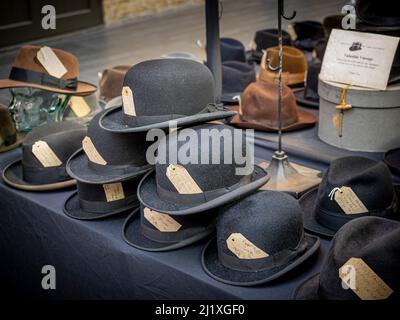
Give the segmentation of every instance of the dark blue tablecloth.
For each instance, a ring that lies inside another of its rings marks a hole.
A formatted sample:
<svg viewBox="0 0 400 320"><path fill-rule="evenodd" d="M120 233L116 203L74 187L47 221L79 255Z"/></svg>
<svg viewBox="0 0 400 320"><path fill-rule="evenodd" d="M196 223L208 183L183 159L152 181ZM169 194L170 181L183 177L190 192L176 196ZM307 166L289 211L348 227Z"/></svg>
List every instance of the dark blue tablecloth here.
<svg viewBox="0 0 400 320"><path fill-rule="evenodd" d="M274 282L263 286L248 288L236 287L220 283L207 276L201 267L200 258L205 241L184 249L162 253L152 253L138 250L126 244L121 237L121 229L124 220L123 216L101 221L78 221L65 216L62 211L63 202L73 192L73 188L68 190L42 193L30 193L10 188L0 181L0 279L4 293L26 297L53 298L68 298L153 299L290 299L294 288L306 278L319 271L329 243L324 239L318 254L304 265ZM287 135L284 139L285 147L292 160L319 169L325 169L332 158L349 153L324 145L322 154L320 144L315 135L315 128ZM271 141L276 137L272 134L258 134L256 156L269 160L276 147ZM41 286L42 275L41 270L44 265L53 265L56 270L56 290L43 290ZM20 149L0 155L0 169L2 170L6 164L20 156ZM371 154L372 158L378 158L382 155Z"/></svg>

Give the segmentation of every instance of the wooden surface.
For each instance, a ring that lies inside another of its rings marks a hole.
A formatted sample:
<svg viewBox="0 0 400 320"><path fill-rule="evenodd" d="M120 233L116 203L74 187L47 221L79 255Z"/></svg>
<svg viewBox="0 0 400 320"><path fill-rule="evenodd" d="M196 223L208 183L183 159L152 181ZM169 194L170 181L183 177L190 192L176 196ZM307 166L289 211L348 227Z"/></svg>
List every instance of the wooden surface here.
<svg viewBox="0 0 400 320"><path fill-rule="evenodd" d="M97 84L98 78L97 73L107 67L119 64L134 64L147 59L157 58L166 53L180 51L188 51L202 58L203 54L196 44L198 38L204 42L205 34L205 18L203 5L195 5L193 6L170 10L164 13L132 20L114 27L107 27L103 26L56 38L38 41L40 45L44 44L69 51L77 56L80 61L80 79ZM277 0L224 0L223 5L223 14L220 25L221 36L238 38L248 47L256 30L271 27L276 27L277 19ZM326 15L339 14L345 1L333 0L322 1L318 0L286 0L285 9L289 16L293 9L297 11L296 21L311 19L321 21ZM0 51L0 78L8 77L9 71L17 49ZM2 90L0 94L0 102L8 104L8 90ZM284 21L284 30L288 22Z"/></svg>

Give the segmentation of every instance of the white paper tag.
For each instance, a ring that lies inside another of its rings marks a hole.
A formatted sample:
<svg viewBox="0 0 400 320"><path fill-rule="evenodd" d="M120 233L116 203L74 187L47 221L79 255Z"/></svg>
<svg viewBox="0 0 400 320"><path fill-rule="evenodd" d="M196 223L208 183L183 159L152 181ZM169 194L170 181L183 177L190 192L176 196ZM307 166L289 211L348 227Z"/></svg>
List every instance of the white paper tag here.
<svg viewBox="0 0 400 320"><path fill-rule="evenodd" d="M41 64L51 76L53 76L57 78L60 78L67 73L67 69L65 67L50 47L44 46L37 53L37 58Z"/></svg>
<svg viewBox="0 0 400 320"><path fill-rule="evenodd" d="M395 53L399 42L399 38L389 36L344 30L334 29L330 35L323 61L319 78L323 80L359 86L373 89L384 90L386 89Z"/></svg>
<svg viewBox="0 0 400 320"><path fill-rule="evenodd" d="M161 232L176 232L183 226L169 215L157 212L146 207L144 209L144 216L147 221L148 221Z"/></svg>
<svg viewBox="0 0 400 320"><path fill-rule="evenodd" d="M170 164L167 169L166 174L167 178L169 179L176 189L180 194L193 194L202 193L201 189L183 166L176 164Z"/></svg>
<svg viewBox="0 0 400 320"><path fill-rule="evenodd" d="M256 259L265 258L269 256L266 252L256 246L240 233L232 233L226 241L228 249L233 253L240 259Z"/></svg>
<svg viewBox="0 0 400 320"><path fill-rule="evenodd" d="M386 299L394 292L362 259L352 257L339 269L339 278L344 282L345 286L344 288L352 290L361 300L381 300Z"/></svg>
<svg viewBox="0 0 400 320"><path fill-rule="evenodd" d="M292 41L296 41L298 37L298 36L293 26L294 25L289 24L287 28L287 30L289 34Z"/></svg>
<svg viewBox="0 0 400 320"><path fill-rule="evenodd" d="M85 153L91 162L101 165L106 165L107 163L97 150L90 138L91 137L86 136L83 140L82 142L82 146Z"/></svg>
<svg viewBox="0 0 400 320"><path fill-rule="evenodd" d="M32 152L39 161L43 166L44 167L54 167L62 165L61 161L48 144L44 141L36 141L32 146Z"/></svg>
<svg viewBox="0 0 400 320"><path fill-rule="evenodd" d="M111 202L123 199L125 198L123 187L121 182L116 182L118 183L103 184L103 188L106 196L106 200L107 202Z"/></svg>
<svg viewBox="0 0 400 320"><path fill-rule="evenodd" d="M338 204L345 214L360 214L368 212L368 210L363 203L352 189L344 186L340 188L335 188L331 191L330 196L331 200L333 199Z"/></svg>
<svg viewBox="0 0 400 320"><path fill-rule="evenodd" d="M87 103L83 97L76 96L72 96L70 100L70 107L75 115L80 118L83 117L87 116L91 111L90 107Z"/></svg>
<svg viewBox="0 0 400 320"><path fill-rule="evenodd" d="M123 108L123 110L126 115L135 116L136 116L136 113L134 101L132 90L128 86L124 86L122 90Z"/></svg>

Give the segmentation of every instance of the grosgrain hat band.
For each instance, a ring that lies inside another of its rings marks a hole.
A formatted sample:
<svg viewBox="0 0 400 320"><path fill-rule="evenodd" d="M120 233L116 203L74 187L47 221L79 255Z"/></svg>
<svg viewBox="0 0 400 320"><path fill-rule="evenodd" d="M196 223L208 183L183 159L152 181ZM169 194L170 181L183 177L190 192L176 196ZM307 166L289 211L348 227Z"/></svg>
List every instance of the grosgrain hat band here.
<svg viewBox="0 0 400 320"><path fill-rule="evenodd" d="M24 180L33 183L38 183L42 184L58 182L71 179L72 178L68 175L64 166L50 167L38 168L40 167L33 167L23 166L23 174Z"/></svg>
<svg viewBox="0 0 400 320"><path fill-rule="evenodd" d="M63 79L57 78L48 74L46 74L26 69L16 67L12 67L9 77L10 80L20 81L23 82L41 85L62 89L67 89L74 90L77 88L78 82L77 78Z"/></svg>
<svg viewBox="0 0 400 320"><path fill-rule="evenodd" d="M340 214L326 210L322 208L318 205L316 207L317 213L315 218L317 222L321 225L326 227L330 229L337 230L341 228L345 224L350 221L359 216L365 216L366 214L375 216L379 216L385 218L393 218L397 220L395 217L395 213L398 211L399 205L396 193L394 193L392 201L390 205L386 209L369 211L366 213L355 215L350 215Z"/></svg>
<svg viewBox="0 0 400 320"><path fill-rule="evenodd" d="M132 172L132 166L136 166L136 169L139 171L145 170L151 166L149 164L137 166L139 165L134 163L123 165L111 165L107 164L106 166L97 164L90 161L88 161L88 165L92 170L101 174L105 171L106 171L115 175L120 175L131 174Z"/></svg>
<svg viewBox="0 0 400 320"><path fill-rule="evenodd" d="M137 202L137 207L138 205L139 207L139 201L138 203L137 201L137 197L135 194L124 198L124 199L111 202L97 201L90 201L82 199L79 199L80 206L83 211L102 214L103 213L108 213L111 211L117 210L124 206L130 205L135 203L133 202ZM123 202L122 206L121 202Z"/></svg>
<svg viewBox="0 0 400 320"><path fill-rule="evenodd" d="M229 192L233 191L238 188L251 182L251 176L249 175L243 177L239 182L229 187L226 187L194 194L180 194L175 191L171 191L164 188L157 184L157 193L161 199L175 203L185 205L196 205L208 202Z"/></svg>
<svg viewBox="0 0 400 320"><path fill-rule="evenodd" d="M226 267L235 270L244 272L248 272L263 271L268 270L279 267L288 263L302 253L307 250L307 243L303 235L301 240L296 248L292 250L290 249L286 249L274 255L259 259L240 259L235 256L233 256L226 254L220 250L218 252L218 258L221 263Z"/></svg>

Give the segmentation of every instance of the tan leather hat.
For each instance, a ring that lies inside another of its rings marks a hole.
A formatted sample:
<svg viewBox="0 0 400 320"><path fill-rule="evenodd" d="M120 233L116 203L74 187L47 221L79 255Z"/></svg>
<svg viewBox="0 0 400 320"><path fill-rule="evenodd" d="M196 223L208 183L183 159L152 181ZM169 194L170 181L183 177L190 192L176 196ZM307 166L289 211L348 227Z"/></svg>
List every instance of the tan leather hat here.
<svg viewBox="0 0 400 320"><path fill-rule="evenodd" d="M38 51L44 47L25 45L20 48L14 61L8 79L0 79L0 89L22 87L31 87L59 93L82 96L89 95L96 91L96 86L82 81L78 81L78 77L79 73L78 69L79 63L77 58L72 54L62 50L53 48L51 49L67 71L60 78L50 75L46 69L41 63L37 57Z"/></svg>
<svg viewBox="0 0 400 320"><path fill-rule="evenodd" d="M283 46L282 57L282 80L285 85L297 87L304 85L304 83L307 71L307 61L303 52L295 47L287 46ZM278 71L273 70L278 67L279 61L279 48L277 45L276 47L268 48L264 53L260 66L259 81L266 82L277 82L278 78Z"/></svg>
<svg viewBox="0 0 400 320"><path fill-rule="evenodd" d="M264 131L278 131L278 84L274 83L259 82L250 84L244 92L241 99L240 106L230 107L229 109L238 112L231 120L230 124L240 127ZM283 84L282 89L282 131L289 131L297 130L306 127L313 126L317 120L315 116L297 107L295 95L291 89L287 86Z"/></svg>
<svg viewBox="0 0 400 320"><path fill-rule="evenodd" d="M132 67L128 65L118 65L104 70L101 75L99 82L99 96L100 100L107 102L116 97L121 96L122 89L123 85L123 81L126 73Z"/></svg>

